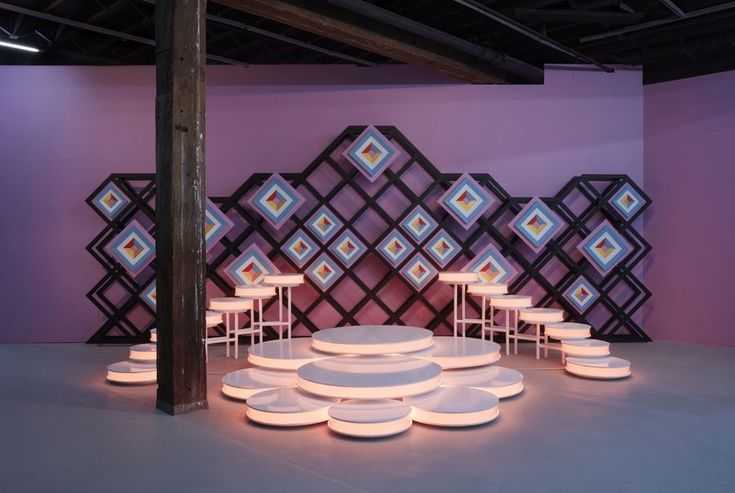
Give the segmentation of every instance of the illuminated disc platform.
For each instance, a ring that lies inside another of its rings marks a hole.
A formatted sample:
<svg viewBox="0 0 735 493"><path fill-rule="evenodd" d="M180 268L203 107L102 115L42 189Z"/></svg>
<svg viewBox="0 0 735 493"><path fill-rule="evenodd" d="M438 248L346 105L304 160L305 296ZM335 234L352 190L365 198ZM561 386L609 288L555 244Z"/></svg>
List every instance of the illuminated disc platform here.
<svg viewBox="0 0 735 493"><path fill-rule="evenodd" d="M149 384L156 383L157 379L156 365L155 362L151 363L130 361L122 361L113 363L108 366L107 380L115 383L134 384Z"/></svg>
<svg viewBox="0 0 735 493"><path fill-rule="evenodd" d="M515 310L529 307L533 304L531 296L521 295L494 295L490 297L490 302L494 308L498 309Z"/></svg>
<svg viewBox="0 0 735 493"><path fill-rule="evenodd" d="M568 357L566 360L566 371L575 375L582 377L596 379L616 379L628 377L631 373L630 366L630 362L622 358L610 357L587 358L575 357Z"/></svg>
<svg viewBox="0 0 735 493"><path fill-rule="evenodd" d="M508 288L507 284L493 283L479 283L468 285L468 293L479 296L504 295L508 292Z"/></svg>
<svg viewBox="0 0 735 493"><path fill-rule="evenodd" d="M268 274L263 277L263 281L266 285L282 287L296 287L302 285L304 282L304 274L290 273L281 273L279 274Z"/></svg>
<svg viewBox="0 0 735 493"><path fill-rule="evenodd" d="M497 366L489 366L476 368L445 371L442 375L442 385L447 386L469 387L491 393L501 399L517 395L523 391L523 374L513 369Z"/></svg>
<svg viewBox="0 0 735 493"><path fill-rule="evenodd" d="M252 365L273 369L294 371L306 364L332 356L312 350L311 338L291 338L293 339L274 340L253 345L248 348L248 360Z"/></svg>
<svg viewBox="0 0 735 493"><path fill-rule="evenodd" d="M338 400L310 395L294 387L288 387L261 391L248 398L246 414L250 419L258 423L275 426L302 426L325 422L328 418L328 410L331 405L335 404Z"/></svg>
<svg viewBox="0 0 735 493"><path fill-rule="evenodd" d="M429 353L425 358L439 365L444 369L466 368L489 365L499 360L501 356L499 344L481 339L448 336L446 337L433 337L434 344Z"/></svg>
<svg viewBox="0 0 735 493"><path fill-rule="evenodd" d="M528 308L520 310L519 315L520 320L530 323L542 323L563 322L564 318L563 314L563 310L551 308Z"/></svg>
<svg viewBox="0 0 735 493"><path fill-rule="evenodd" d="M298 387L310 393L323 396L351 399L386 399L417 395L431 391L440 385L442 370L438 364L423 359L401 356L342 356L320 360L303 366L298 371Z"/></svg>
<svg viewBox="0 0 735 493"><path fill-rule="evenodd" d="M348 400L332 406L328 412L329 416L328 425L334 432L345 435L357 437L383 437L395 435L404 432L412 425L411 410L410 406L400 401L387 399L379 400Z"/></svg>
<svg viewBox="0 0 735 493"><path fill-rule="evenodd" d="M156 362L156 357L157 347L155 343L146 343L135 345L130 347L129 356L131 360L140 361L151 362L149 361Z"/></svg>
<svg viewBox="0 0 735 493"><path fill-rule="evenodd" d="M297 379L295 371L277 370L271 370L259 368L249 368L230 372L223 377L222 393L234 399L246 400L255 394L262 391L276 388L291 387L296 386Z"/></svg>
<svg viewBox="0 0 735 493"><path fill-rule="evenodd" d="M472 388L447 386L443 386L427 394L414 397L408 397L403 401L412 406L412 416L414 421L425 424L437 426L450 427L473 426L488 423L496 419L499 414L499 398L490 393Z"/></svg>
<svg viewBox="0 0 735 493"><path fill-rule="evenodd" d="M444 272L439 272L438 277L438 281L450 284L461 284L476 283L478 280L478 272L452 271L446 271Z"/></svg>
<svg viewBox="0 0 735 493"><path fill-rule="evenodd" d="M609 343L605 341L590 339L583 339L581 340L563 340L561 343L561 351L565 353L567 357L601 357L609 355Z"/></svg>
<svg viewBox="0 0 735 493"><path fill-rule="evenodd" d="M318 331L312 337L312 347L319 351L338 354L378 355L393 353L405 353L419 351L432 345L432 332L423 328L394 325L365 325L359 326L340 327Z"/></svg>
<svg viewBox="0 0 735 493"><path fill-rule="evenodd" d="M554 339L561 340L565 340L584 339L590 337L590 325L581 323L567 322L558 322L554 323L549 323L545 324L545 334Z"/></svg>

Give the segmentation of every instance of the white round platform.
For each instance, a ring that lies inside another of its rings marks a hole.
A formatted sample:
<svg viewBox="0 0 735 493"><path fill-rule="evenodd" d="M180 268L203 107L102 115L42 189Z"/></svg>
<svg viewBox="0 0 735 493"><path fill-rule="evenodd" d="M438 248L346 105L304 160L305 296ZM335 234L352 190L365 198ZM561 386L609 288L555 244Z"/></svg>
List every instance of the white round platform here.
<svg viewBox="0 0 735 493"><path fill-rule="evenodd" d="M466 368L489 365L499 360L501 356L499 344L485 340L472 338L447 336L445 337L433 337L434 344L425 358L439 365L444 369Z"/></svg>
<svg viewBox="0 0 735 493"><path fill-rule="evenodd" d="M472 388L447 386L443 386L427 394L403 399L406 403L412 405L412 416L414 421L429 425L453 427L479 425L493 421L499 414L499 401L498 397L490 393Z"/></svg>
<svg viewBox="0 0 735 493"><path fill-rule="evenodd" d="M304 275L295 273L289 273L285 274L269 274L264 276L263 280L264 284L271 286L288 287L295 287L300 285L304 283Z"/></svg>
<svg viewBox="0 0 735 493"><path fill-rule="evenodd" d="M259 368L248 368L231 372L225 375L222 379L222 393L232 398L244 400L261 391L277 388L296 386L297 379L295 371L277 370L271 370Z"/></svg>
<svg viewBox="0 0 735 493"><path fill-rule="evenodd" d="M220 298L212 298L209 302L209 310L225 313L241 313L252 309L253 305L252 300L234 297L222 297Z"/></svg>
<svg viewBox="0 0 735 493"><path fill-rule="evenodd" d="M507 284L493 283L480 283L476 284L472 284L468 286L468 293L479 296L504 295L508 292L508 288Z"/></svg>
<svg viewBox="0 0 735 493"><path fill-rule="evenodd" d="M328 412L329 416L328 425L330 429L340 434L357 437L383 437L395 435L407 430L412 425L411 406L400 401L388 399L378 400L347 400L331 406Z"/></svg>
<svg viewBox="0 0 735 493"><path fill-rule="evenodd" d="M150 340L152 343L156 343L157 341L157 328L156 330L155 328L150 330Z"/></svg>
<svg viewBox="0 0 735 493"><path fill-rule="evenodd" d="M265 299L273 297L276 295L275 287L269 286L250 286L240 285L235 287L235 296L239 298L252 299Z"/></svg>
<svg viewBox="0 0 735 493"><path fill-rule="evenodd" d="M497 296L490 296L490 302L495 309L511 309L515 310L529 307L533 304L531 296L521 295L501 295Z"/></svg>
<svg viewBox="0 0 735 493"><path fill-rule="evenodd" d="M130 347L129 356L131 360L149 362L151 361L156 362L156 355L157 347L155 343L145 343L136 345Z"/></svg>
<svg viewBox="0 0 735 493"><path fill-rule="evenodd" d="M523 374L513 369L497 366L486 366L477 368L453 370L443 372L442 377L442 385L449 386L469 387L491 393L501 399L517 395L523 391Z"/></svg>
<svg viewBox="0 0 735 493"><path fill-rule="evenodd" d="M622 358L610 357L589 358L569 357L566 360L566 371L581 377L597 379L614 379L625 378L631 374L630 366L630 362Z"/></svg>
<svg viewBox="0 0 735 493"><path fill-rule="evenodd" d="M563 322L564 318L564 313L562 309L546 308L526 308L519 311L519 319L525 322L535 324L540 323Z"/></svg>
<svg viewBox="0 0 735 493"><path fill-rule="evenodd" d="M337 400L310 395L294 387L264 390L247 399L247 407L246 414L251 420L263 424L277 426L302 426L324 422L328 420L328 410L331 405L335 404Z"/></svg>
<svg viewBox="0 0 735 493"><path fill-rule="evenodd" d="M256 344L248 348L248 361L253 365L266 368L282 370L296 370L302 366L312 362L332 356L312 350L311 338L291 338L293 339L274 340Z"/></svg>
<svg viewBox="0 0 735 493"><path fill-rule="evenodd" d="M431 391L440 385L442 369L438 364L423 359L400 356L341 356L321 360L302 366L298 371L298 387L306 391L321 396L355 399L386 399L417 395Z"/></svg>
<svg viewBox="0 0 735 493"><path fill-rule="evenodd" d="M222 313L220 313L213 311L207 310L205 317L205 323L207 327L215 326L223 322L223 317Z"/></svg>
<svg viewBox="0 0 735 493"><path fill-rule="evenodd" d="M439 272L438 277L439 281L451 284L463 284L474 283L478 281L478 272L451 271L447 271L445 272Z"/></svg>
<svg viewBox="0 0 735 493"><path fill-rule="evenodd" d="M609 343L605 341L590 339L583 339L579 340L563 340L561 343L561 351L565 353L567 357L599 357L608 356L610 347Z"/></svg>
<svg viewBox="0 0 735 493"><path fill-rule="evenodd" d="M432 345L432 332L423 328L394 325L364 325L334 328L318 331L312 337L312 347L317 350L330 353L343 354L377 355L392 353L404 353L422 350Z"/></svg>
<svg viewBox="0 0 735 493"><path fill-rule="evenodd" d="M590 326L586 324L570 322L563 322L559 323L553 323L545 324L545 334L554 339L560 340L571 339L584 339L590 337Z"/></svg>
<svg viewBox="0 0 735 493"><path fill-rule="evenodd" d="M115 383L136 384L147 384L156 383L157 380L156 363L149 363L129 361L121 361L108 365L107 380Z"/></svg>

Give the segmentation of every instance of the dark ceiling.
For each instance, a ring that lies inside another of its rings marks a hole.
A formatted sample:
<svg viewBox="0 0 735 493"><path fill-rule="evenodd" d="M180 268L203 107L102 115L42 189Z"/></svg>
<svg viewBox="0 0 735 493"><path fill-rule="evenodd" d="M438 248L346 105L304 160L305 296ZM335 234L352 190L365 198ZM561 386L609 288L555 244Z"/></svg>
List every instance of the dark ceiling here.
<svg viewBox="0 0 735 493"><path fill-rule="evenodd" d="M368 3L472 43L538 67L551 63L578 63L582 62L519 31L525 27L601 64L643 66L645 83L650 83L735 69L735 2L699 0L632 0L618 1L488 0L464 2L460 0L373 0ZM41 53L33 54L0 48L0 65L43 64L137 65L154 63L154 0L9 0L0 3L0 41L13 41L41 48ZM210 63L251 64L384 64L401 62L276 22L244 13L210 1L208 6L207 47ZM515 29L503 24L498 18L512 21ZM485 14L470 6L485 7Z"/></svg>

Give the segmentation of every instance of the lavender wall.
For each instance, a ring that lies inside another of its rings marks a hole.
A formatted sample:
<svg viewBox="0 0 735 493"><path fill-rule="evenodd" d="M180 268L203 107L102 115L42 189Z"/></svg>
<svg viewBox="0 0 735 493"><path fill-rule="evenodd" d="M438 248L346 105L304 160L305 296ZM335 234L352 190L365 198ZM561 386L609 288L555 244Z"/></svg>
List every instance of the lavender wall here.
<svg viewBox="0 0 735 493"><path fill-rule="evenodd" d="M451 84L441 78L405 68L262 68L216 67L208 71L207 120L207 177L209 195L229 194L245 178L255 171L294 171L303 168L341 129L350 124L394 124L443 171L488 171L513 195L552 195L572 176L583 173L626 173L641 184L643 179L643 102L640 72L620 70L613 74L559 67L547 69L544 86L477 86ZM1 311L3 319L0 341L83 341L101 324L101 317L83 295L102 273L83 248L102 224L82 200L111 172L154 171L154 71L152 67L0 67L0 154L2 161L0 227L3 232ZM372 85L355 85L362 80Z"/></svg>
<svg viewBox="0 0 735 493"><path fill-rule="evenodd" d="M645 87L645 175L646 191L653 198L654 206L646 218L646 237L654 249L645 274L646 283L656 295L649 305L646 327L653 338L722 345L735 345L735 255L735 204L732 196L735 173L735 71Z"/></svg>

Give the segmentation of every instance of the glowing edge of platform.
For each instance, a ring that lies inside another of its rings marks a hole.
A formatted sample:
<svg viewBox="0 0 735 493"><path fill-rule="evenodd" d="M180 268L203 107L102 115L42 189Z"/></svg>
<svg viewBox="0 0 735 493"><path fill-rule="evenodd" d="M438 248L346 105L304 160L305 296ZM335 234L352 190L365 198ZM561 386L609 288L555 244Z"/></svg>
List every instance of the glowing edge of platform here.
<svg viewBox="0 0 735 493"><path fill-rule="evenodd" d="M519 394L524 390L524 386L523 381L517 383L509 385L495 387L473 386L469 386L467 387L483 391L494 395L500 399L502 399L515 396Z"/></svg>
<svg viewBox="0 0 735 493"><path fill-rule="evenodd" d="M560 349L566 356L571 357L604 357L610 355L610 351L609 346L587 347L574 347L573 345L571 351L569 347L565 348L563 341L560 348Z"/></svg>
<svg viewBox="0 0 735 493"><path fill-rule="evenodd" d="M277 358L269 358L249 353L247 361L255 366L267 369L288 370L294 371L299 369L300 367L312 362L329 357L329 356L299 359Z"/></svg>
<svg viewBox="0 0 735 493"><path fill-rule="evenodd" d="M499 415L499 405L492 408L485 410L467 413L442 413L423 410L413 406L411 415L414 421L428 425L444 427L457 427L472 426L484 424L494 421Z"/></svg>
<svg viewBox="0 0 735 493"><path fill-rule="evenodd" d="M277 386L270 387L252 388L248 388L236 387L223 383L221 391L225 395L231 398L239 400L245 400L260 392L275 389L280 387Z"/></svg>
<svg viewBox="0 0 735 493"><path fill-rule="evenodd" d="M319 396L348 399L384 399L408 397L423 394L431 391L437 388L441 382L441 374L428 380L412 384L382 387L347 387L323 384L310 381L298 376L297 385L302 390Z"/></svg>
<svg viewBox="0 0 735 493"><path fill-rule="evenodd" d="M131 348L129 352L129 358L132 360L144 362L155 362L157 357L157 351L136 351Z"/></svg>
<svg viewBox="0 0 735 493"><path fill-rule="evenodd" d="M417 357L431 361L439 365L443 370L452 369L472 368L482 366L488 366L500 360L501 358L500 350L492 353L487 353L470 356L456 356L436 357L428 355L429 356L417 356Z"/></svg>
<svg viewBox="0 0 735 493"><path fill-rule="evenodd" d="M329 418L328 413L329 406L311 411L306 412L288 413L282 413L266 412L255 409L247 405L246 415L250 419L258 423L267 425L284 427L285 426L304 426L326 422Z"/></svg>
<svg viewBox="0 0 735 493"><path fill-rule="evenodd" d="M413 341L396 343L374 344L367 345L355 344L333 343L312 339L312 349L332 354L348 355L346 354L363 355L382 355L395 353L400 354L424 350L433 346L433 334L427 335L427 337Z"/></svg>
<svg viewBox="0 0 735 493"><path fill-rule="evenodd" d="M410 412L408 415L397 420L375 423L358 423L345 421L330 417L327 422L329 428L335 432L344 435L356 437L374 438L385 437L399 434L409 429L413 423Z"/></svg>
<svg viewBox="0 0 735 493"><path fill-rule="evenodd" d="M575 364L567 360L566 367L566 371L575 375L582 377L594 379L618 379L625 378L631 375L630 364L626 367L614 368L599 367L582 365Z"/></svg>
<svg viewBox="0 0 735 493"><path fill-rule="evenodd" d="M140 372L117 372L109 370L108 371L106 379L111 382L129 384L152 384L157 382L157 372L156 370Z"/></svg>

